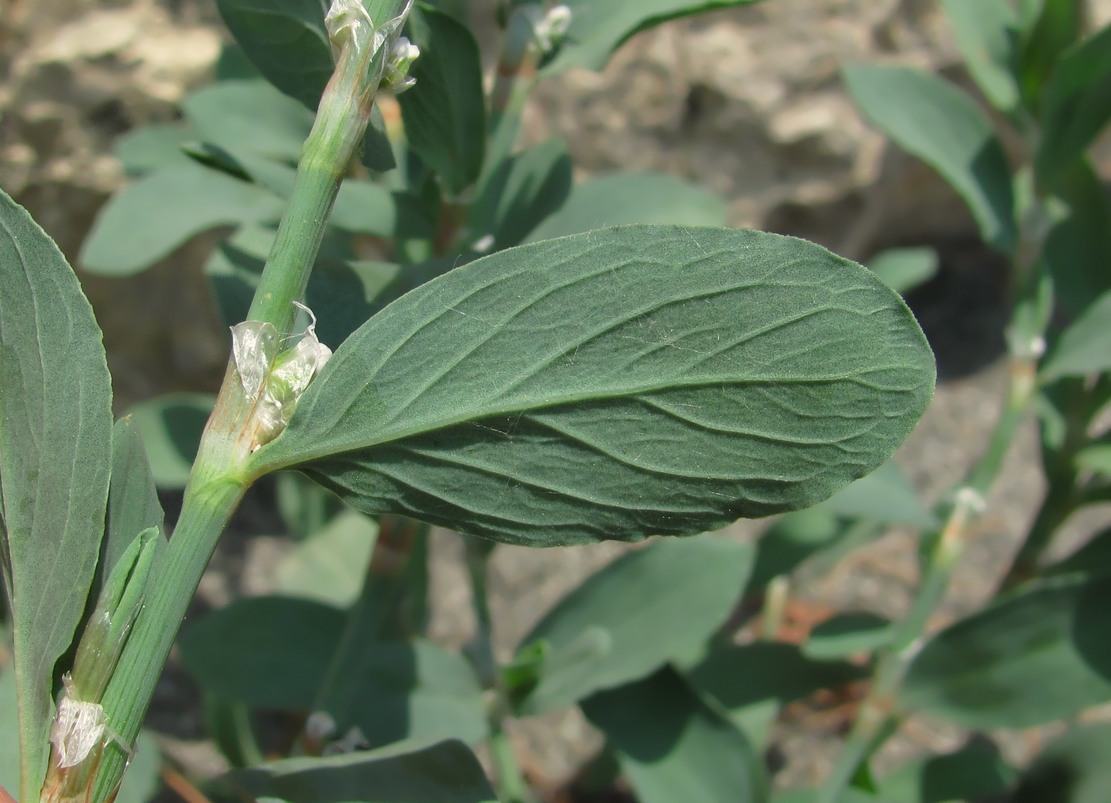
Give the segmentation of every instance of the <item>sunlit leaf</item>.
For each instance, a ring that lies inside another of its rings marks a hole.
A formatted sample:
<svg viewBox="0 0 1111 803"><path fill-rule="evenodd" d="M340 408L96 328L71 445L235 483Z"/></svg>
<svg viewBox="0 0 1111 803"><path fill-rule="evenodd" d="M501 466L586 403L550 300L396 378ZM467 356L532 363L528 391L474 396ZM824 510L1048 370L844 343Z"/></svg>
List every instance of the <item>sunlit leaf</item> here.
<svg viewBox="0 0 1111 803"><path fill-rule="evenodd" d="M933 358L916 323L899 298L866 271L810 243L758 232L635 225L519 247L464 265L414 290L371 318L339 349L302 398L287 431L254 454L253 471L299 466L366 513L397 512L507 542L548 545L712 530L743 516L760 516L815 504L885 460L908 433L932 395Z"/></svg>

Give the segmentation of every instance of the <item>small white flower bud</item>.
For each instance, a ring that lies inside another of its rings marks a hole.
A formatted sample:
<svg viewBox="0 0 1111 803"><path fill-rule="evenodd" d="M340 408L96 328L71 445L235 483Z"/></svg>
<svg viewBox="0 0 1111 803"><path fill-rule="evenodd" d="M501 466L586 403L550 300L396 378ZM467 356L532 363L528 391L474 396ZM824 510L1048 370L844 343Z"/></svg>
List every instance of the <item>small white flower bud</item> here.
<svg viewBox="0 0 1111 803"><path fill-rule="evenodd" d="M409 71L412 65L421 54L420 48L405 37L399 37L393 44L389 57L383 82L384 87L398 94L412 87L417 80L409 75Z"/></svg>

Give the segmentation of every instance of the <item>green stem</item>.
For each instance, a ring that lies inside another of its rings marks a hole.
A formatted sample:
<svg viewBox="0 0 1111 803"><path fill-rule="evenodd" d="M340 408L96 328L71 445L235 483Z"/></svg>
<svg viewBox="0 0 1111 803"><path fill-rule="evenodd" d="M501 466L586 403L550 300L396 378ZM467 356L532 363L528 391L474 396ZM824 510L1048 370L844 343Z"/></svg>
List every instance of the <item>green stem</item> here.
<svg viewBox="0 0 1111 803"><path fill-rule="evenodd" d="M463 536L466 560L477 624L475 637L467 647L467 651L484 688L493 694L487 716L489 730L488 745L491 757L494 783L500 801L504 803L531 803L534 799L517 761L512 741L505 729L507 714L507 695L498 670L492 642L492 621L487 592L487 578L490 558L495 544L472 537Z"/></svg>
<svg viewBox="0 0 1111 803"><path fill-rule="evenodd" d="M185 492L182 512L160 564L152 575L145 608L139 615L101 702L110 727L127 744L134 744L155 687L189 603L223 531L254 477L244 469L255 443L255 398L247 397L232 358L205 433ZM247 319L272 323L281 337L288 334L295 318L294 302L302 298L341 181L369 121L371 107L399 21L382 43L369 19L350 18L331 35L340 50L336 69L323 95L314 125L304 146L292 194ZM112 800L129 757L124 749L111 742L106 748L92 787L92 801ZM402 13L406 0L396 0L396 14Z"/></svg>

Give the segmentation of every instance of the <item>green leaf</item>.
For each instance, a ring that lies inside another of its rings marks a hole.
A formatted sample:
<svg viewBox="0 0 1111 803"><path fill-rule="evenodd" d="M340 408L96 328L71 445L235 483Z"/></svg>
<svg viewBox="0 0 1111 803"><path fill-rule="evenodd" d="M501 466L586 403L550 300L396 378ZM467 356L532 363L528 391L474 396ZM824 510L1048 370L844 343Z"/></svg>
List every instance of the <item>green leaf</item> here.
<svg viewBox="0 0 1111 803"><path fill-rule="evenodd" d="M608 744L616 753L622 768L642 803L674 803L678 801L728 801L739 803L764 801L767 786L761 761L741 732L726 719L703 702L672 668L663 668L649 678L599 693L582 703L582 710L589 720L605 734Z"/></svg>
<svg viewBox="0 0 1111 803"><path fill-rule="evenodd" d="M1104 371L1111 367L1111 292L1107 292L1096 300L1065 330L1047 355L1040 372L1042 380L1047 382L1065 376L1083 376Z"/></svg>
<svg viewBox="0 0 1111 803"><path fill-rule="evenodd" d="M762 589L775 577L788 574L814 555L835 547L843 541L849 533L849 524L823 505L813 507L788 514L777 519L764 532L756 544L757 553L749 588Z"/></svg>
<svg viewBox="0 0 1111 803"><path fill-rule="evenodd" d="M876 255L867 263L867 267L871 270L886 284L901 295L905 296L911 291L934 278L938 272L939 262L937 253L933 248L925 247L888 249Z"/></svg>
<svg viewBox="0 0 1111 803"><path fill-rule="evenodd" d="M378 532L377 522L351 510L339 514L323 529L310 535L280 562L275 571L275 591L280 594L308 599L341 608L349 606L355 601L366 578L370 557Z"/></svg>
<svg viewBox="0 0 1111 803"><path fill-rule="evenodd" d="M266 79L281 91L299 101L314 112L324 88L334 69L331 49L324 24L325 4L319 0L217 0L217 7L226 25L250 61Z"/></svg>
<svg viewBox="0 0 1111 803"><path fill-rule="evenodd" d="M889 620L874 614L863 612L837 614L814 627L807 640L802 646L802 652L806 657L816 660L846 659L862 653L871 653L890 643L894 634Z"/></svg>
<svg viewBox="0 0 1111 803"><path fill-rule="evenodd" d="M120 276L137 272L164 258L195 235L219 226L276 220L281 216L282 200L261 187L237 180L194 164L166 168L141 178L113 197L100 212L92 230L82 248L79 260L88 271L101 275Z"/></svg>
<svg viewBox="0 0 1111 803"><path fill-rule="evenodd" d="M1111 527L1094 535L1086 542L1066 557L1042 570L1043 575L1049 576L1081 572L1090 577L1105 574L1111 574Z"/></svg>
<svg viewBox="0 0 1111 803"><path fill-rule="evenodd" d="M1084 448L1077 453L1075 463L1079 469L1111 478L1111 444L1102 444Z"/></svg>
<svg viewBox="0 0 1111 803"><path fill-rule="evenodd" d="M922 528L934 527L938 525L937 517L923 505L918 495L902 471L894 462L888 461L874 471L850 484L821 505L821 509L845 518L862 518L883 524L904 524Z"/></svg>
<svg viewBox="0 0 1111 803"><path fill-rule="evenodd" d="M155 798L160 786L161 754L158 744L148 731L142 730L136 744L136 753L128 764L118 793L113 803L147 803Z"/></svg>
<svg viewBox="0 0 1111 803"><path fill-rule="evenodd" d="M901 803L949 803L953 801L979 801L1005 795L1015 779L1016 773L1004 760L995 746L981 742L971 742L956 751L910 762L879 781L880 798Z"/></svg>
<svg viewBox="0 0 1111 803"><path fill-rule="evenodd" d="M182 663L205 691L225 699L242 702L255 707L282 709L309 708L313 703L319 686L326 674L331 655L343 631L345 616L341 609L304 599L269 596L241 599L187 626L179 639Z"/></svg>
<svg viewBox="0 0 1111 803"><path fill-rule="evenodd" d="M361 803L496 803L496 798L477 759L465 745L457 741L446 741L426 747L406 745L327 758L298 758L288 759L232 773L229 779L248 793L258 798L278 798L289 803L320 803L326 801Z"/></svg>
<svg viewBox="0 0 1111 803"><path fill-rule="evenodd" d="M467 264L419 287L377 314L345 342L302 397L286 432L253 455L251 470L259 473L296 464L366 513L396 512L505 542L549 545L698 532L722 526L742 516L762 516L816 503L884 461L911 429L932 395L933 358L916 323L899 298L865 270L810 243L758 232L635 225L519 247Z"/></svg>
<svg viewBox="0 0 1111 803"><path fill-rule="evenodd" d="M1076 316L1088 308L1094 300L1111 290L1111 200L1102 180L1087 159L1079 159L1056 179L1055 196L1066 205L1062 219L1056 221L1048 234L1043 252L1043 258L1053 278L1055 296L1067 313Z"/></svg>
<svg viewBox="0 0 1111 803"><path fill-rule="evenodd" d="M619 173L591 179L573 188L569 197L559 211L549 217L526 238L529 243L571 234L577 234L604 227L636 223L676 224L720 226L726 223L726 204L721 199L702 188L669 175L653 173Z"/></svg>
<svg viewBox="0 0 1111 803"><path fill-rule="evenodd" d="M538 684L514 702L521 714L535 714L573 704L591 694L647 675L669 660L684 655L700 645L721 625L741 596L751 564L752 549L711 536L704 536L683 541L660 541L622 557L588 579L545 616L520 643L519 651L539 641L546 644L537 674ZM584 646L597 648L583 661Z"/></svg>
<svg viewBox="0 0 1111 803"><path fill-rule="evenodd" d="M1024 773L1011 799L1015 803L1105 803L1111 783L1111 764L1107 761L1111 752L1111 723L1098 723L1072 729L1049 744Z"/></svg>
<svg viewBox="0 0 1111 803"><path fill-rule="evenodd" d="M14 665L19 693L21 743L24 749L20 800L36 799L46 768L47 737L53 712L52 687L57 659L69 648L87 601L102 540L111 464L111 386L100 331L76 277L54 243L19 205L0 191L0 389L0 556L14 629Z"/></svg>
<svg viewBox="0 0 1111 803"><path fill-rule="evenodd" d="M1041 106L1047 81L1057 68L1062 56L1079 38L1084 26L1084 4L1079 0L1041 0L1019 9L1022 20L1020 46L1018 52L1018 71L1024 103L1027 109L1035 111Z"/></svg>
<svg viewBox="0 0 1111 803"><path fill-rule="evenodd" d="M338 609L308 600L273 596L238 600L187 628L179 641L183 664L208 693L255 707L285 710L309 708L314 704L345 626L346 614ZM406 739L461 738L474 742L485 734L485 714L481 687L465 658L418 639L410 643L382 641L368 646L357 694L349 712L350 720L373 745Z"/></svg>
<svg viewBox="0 0 1111 803"><path fill-rule="evenodd" d="M480 59L477 43L469 30L450 16L425 5L413 9L409 17L409 38L421 48L421 55L412 66L410 76L416 79L415 87L398 97L408 145L439 174L449 194L459 195L479 177L484 157L486 118Z"/></svg>
<svg viewBox="0 0 1111 803"><path fill-rule="evenodd" d="M1094 35L1066 53L1055 67L1046 86L1041 114L1042 127L1035 163L1038 179L1049 186L1079 158L1111 119L1111 24Z"/></svg>
<svg viewBox="0 0 1111 803"><path fill-rule="evenodd" d="M685 675L693 688L710 697L755 741L763 743L763 734L754 734L749 730L754 722L766 719L770 722L784 705L798 699L804 698L821 689L833 689L867 676L867 669L839 661L819 661L806 657L798 646L773 642L759 642L747 645L716 646L697 665L685 670Z"/></svg>
<svg viewBox="0 0 1111 803"><path fill-rule="evenodd" d="M614 2L610 0L564 0L572 12L571 23L563 43L553 58L544 66L544 73L549 74L571 67L599 70L606 64L612 52L633 34L670 20L717 9L749 4L753 0L642 0L636 3Z"/></svg>
<svg viewBox="0 0 1111 803"><path fill-rule="evenodd" d="M182 145L198 138L197 132L189 126L181 123L169 123L134 129L116 141L115 152L128 175L139 176L165 167L187 165L191 161L182 151Z"/></svg>
<svg viewBox="0 0 1111 803"><path fill-rule="evenodd" d="M334 348L339 346L350 334L387 303L455 265L454 257L417 265L405 265L334 258L324 255L318 257L306 289L306 305L322 314L316 332L323 342ZM205 265L205 270L224 320L229 326L245 319L275 233L274 229L260 226L245 226L218 247Z"/></svg>
<svg viewBox="0 0 1111 803"><path fill-rule="evenodd" d="M1013 7L1005 0L943 0L943 7L952 24L957 43L969 73L989 102L998 110L1008 112L1015 110L1020 102L1019 86L1014 71L1018 34L1018 17Z"/></svg>
<svg viewBox="0 0 1111 803"><path fill-rule="evenodd" d="M108 499L106 532L101 548L101 556L98 567L98 575L105 579L116 564L120 556L141 532L152 527L163 530L164 516L148 461L143 441L138 427L129 416L117 421L112 431L112 465Z"/></svg>
<svg viewBox="0 0 1111 803"><path fill-rule="evenodd" d="M134 406L128 413L142 439L153 478L158 487L169 489L183 489L189 476L203 430L214 405L215 397L209 394L168 394Z"/></svg>
<svg viewBox="0 0 1111 803"><path fill-rule="evenodd" d="M188 96L182 104L185 116L193 124L201 139L232 151L243 151L295 164L300 158L303 144L313 125L313 114L296 101L280 93L264 80L247 80L225 81L197 91Z"/></svg>
<svg viewBox="0 0 1111 803"><path fill-rule="evenodd" d="M7 666L0 674L0 787L10 792L15 799L20 787L20 733L18 711L18 696L15 672ZM7 649L10 645L5 638L3 646Z"/></svg>
<svg viewBox="0 0 1111 803"><path fill-rule="evenodd" d="M519 244L535 228L565 202L571 190L572 168L570 157L562 140L552 139L506 159L480 185L477 198L470 211L468 226L474 241L490 234L494 239L491 248L499 249Z"/></svg>
<svg viewBox="0 0 1111 803"><path fill-rule="evenodd" d="M1111 589L1104 578L1073 574L1047 580L1024 588L942 631L928 642L914 660L905 679L901 699L903 705L971 728L1023 728L1069 717L1086 707L1111 700L1111 646L1106 638L1106 621L1111 612Z"/></svg>
<svg viewBox="0 0 1111 803"><path fill-rule="evenodd" d="M846 67L842 74L851 97L867 118L900 147L933 167L965 200L979 226L983 240L1006 254L1014 248L1016 234L1013 193L1008 162L989 120L971 98L943 79L908 68L875 65Z"/></svg>

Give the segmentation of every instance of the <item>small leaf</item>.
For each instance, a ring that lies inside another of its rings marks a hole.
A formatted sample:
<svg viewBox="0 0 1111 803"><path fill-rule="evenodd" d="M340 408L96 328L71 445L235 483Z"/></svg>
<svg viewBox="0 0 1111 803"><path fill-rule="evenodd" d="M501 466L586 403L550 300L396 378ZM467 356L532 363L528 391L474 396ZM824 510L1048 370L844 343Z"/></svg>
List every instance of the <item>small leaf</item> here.
<svg viewBox="0 0 1111 803"><path fill-rule="evenodd" d="M377 536L377 524L372 519L352 511L346 511L339 514L323 529L310 535L279 563L275 571L275 591L280 594L308 599L341 608L347 607L355 601L365 580L371 552Z"/></svg>
<svg viewBox="0 0 1111 803"><path fill-rule="evenodd" d="M771 718L786 704L808 696L822 689L834 689L867 676L867 669L839 661L819 661L806 657L798 646L773 642L758 642L747 645L716 646L696 665L685 670L684 674L695 689L713 698L738 725L748 728L751 712L771 704Z"/></svg>
<svg viewBox="0 0 1111 803"><path fill-rule="evenodd" d="M421 48L421 55L411 68L410 76L416 79L415 87L398 97L407 140L410 147L439 174L450 194L458 195L477 179L483 164L485 140L485 103L478 46L469 30L450 16L426 6L414 8L409 18L409 37Z"/></svg>
<svg viewBox="0 0 1111 803"><path fill-rule="evenodd" d="M956 751L910 762L878 782L880 799L908 803L949 803L953 801L982 801L999 796L1003 799L1015 780L1016 771L1008 765L994 745L973 741Z"/></svg>
<svg viewBox="0 0 1111 803"><path fill-rule="evenodd" d="M101 333L77 279L54 243L19 205L0 191L0 389L0 557L14 633L14 667L19 691L20 731L23 750L20 800L36 800L46 769L47 736L53 712L52 687L57 659L68 649L86 606L103 535L112 453L111 387Z"/></svg>
<svg viewBox="0 0 1111 803"><path fill-rule="evenodd" d="M904 524L924 528L935 527L938 523L935 515L923 505L918 495L904 474L894 462L889 461L871 473L848 485L821 505L821 509L845 518L863 518L882 524Z"/></svg>
<svg viewBox="0 0 1111 803"><path fill-rule="evenodd" d="M1084 376L1104 371L1111 368L1111 292L1107 292L1096 300L1065 330L1047 355L1040 372L1042 380L1047 382L1064 376Z"/></svg>
<svg viewBox="0 0 1111 803"><path fill-rule="evenodd" d="M118 793L113 803L147 803L155 798L160 786L161 754L157 741L144 729L140 734L136 744L135 756L129 761Z"/></svg>
<svg viewBox="0 0 1111 803"><path fill-rule="evenodd" d="M1047 237L1043 252L1043 258L1053 278L1055 297L1072 317L1081 314L1099 297L1111 291L1111 212L1111 203L1102 180L1087 159L1077 159L1070 168L1057 176L1055 183L1055 197L1066 205L1062 218L1054 223Z"/></svg>
<svg viewBox="0 0 1111 803"><path fill-rule="evenodd" d="M180 123L169 123L136 128L119 138L115 146L115 152L128 175L139 176L165 167L189 165L189 158L182 151L182 145L198 138L197 132L187 125Z"/></svg>
<svg viewBox="0 0 1111 803"><path fill-rule="evenodd" d="M242 151L294 164L300 159L303 144L313 125L313 114L296 101L280 93L264 80L224 81L192 93L183 102L184 114L198 133L196 137L233 152Z"/></svg>
<svg viewBox="0 0 1111 803"><path fill-rule="evenodd" d="M827 660L847 658L863 653L871 653L889 644L894 634L889 620L877 615L862 612L838 614L814 627L801 650L806 657L816 660Z"/></svg>
<svg viewBox="0 0 1111 803"><path fill-rule="evenodd" d="M572 704L595 692L646 676L671 658L680 657L706 640L722 623L741 596L751 563L751 549L707 535L683 541L660 541L624 556L589 578L545 616L522 641L519 650L540 641L546 644L537 674L538 684L516 703L520 713L534 714ZM582 650L596 644L591 660L581 661Z"/></svg>
<svg viewBox="0 0 1111 803"><path fill-rule="evenodd" d="M1017 70L1025 106L1030 110L1036 110L1041 106L1047 82L1058 66L1063 55L1079 38L1085 25L1084 4L1075 0L1039 0L1024 3L1025 7L1020 7L1021 25L1021 40L1019 49Z"/></svg>
<svg viewBox="0 0 1111 803"><path fill-rule="evenodd" d="M1111 591L1104 577L1069 574L1023 588L937 634L920 651L909 669L900 698L903 705L971 728L1023 728L1069 717L1086 707L1111 700L1111 647L1106 638L1106 620L1111 611Z"/></svg>
<svg viewBox="0 0 1111 803"><path fill-rule="evenodd" d="M308 708L313 704L318 687L325 677L331 656L343 630L345 614L337 608L308 600L273 596L240 599L186 627L178 641L183 664L205 690L222 698L243 702L255 707L282 709Z"/></svg>
<svg viewBox="0 0 1111 803"><path fill-rule="evenodd" d="M895 248L886 250L878 254L868 261L867 266L886 284L901 295L905 296L911 291L934 278L938 272L939 264L937 252L933 248L922 247L920 248Z"/></svg>
<svg viewBox="0 0 1111 803"><path fill-rule="evenodd" d="M116 422L112 432L112 466L108 500L106 534L101 547L101 558L98 565L98 576L105 579L116 564L120 556L141 532L152 527L163 530L164 517L140 432L133 420L127 417ZM96 585L92 597L99 596L99 585Z"/></svg>
<svg viewBox="0 0 1111 803"><path fill-rule="evenodd" d="M206 692L255 707L285 710L310 708L316 701L345 626L346 614L341 610L309 600L271 596L238 600L185 629L179 643L183 663ZM348 712L349 720L374 744L410 739L461 738L474 742L485 734L485 712L481 686L465 658L421 640L410 642L379 642L367 645L356 696Z"/></svg>
<svg viewBox="0 0 1111 803"><path fill-rule="evenodd" d="M682 224L701 226L720 226L726 223L726 205L721 199L702 188L665 174L649 173L619 173L592 179L574 187L562 207L542 223L525 239L528 243L610 226L635 223Z"/></svg>
<svg viewBox="0 0 1111 803"><path fill-rule="evenodd" d="M615 751L621 766L642 803L674 803L678 801L733 801L743 803L763 801L767 784L760 759L739 730L700 699L672 668L664 668L648 678L599 693L582 703L582 710L592 724L605 734L609 747Z"/></svg>
<svg viewBox="0 0 1111 803"><path fill-rule="evenodd" d="M505 542L549 545L698 532L722 526L741 516L761 516L814 504L883 462L908 433L933 393L933 360L921 332L900 299L865 270L805 241L745 231L635 225L509 249L451 271L415 289L373 317L345 342L306 393L283 436L254 453L252 471L260 473L297 464L365 513L397 512Z"/></svg>
<svg viewBox="0 0 1111 803"><path fill-rule="evenodd" d="M1045 91L1041 114L1042 124L1035 167L1039 180L1049 186L1079 158L1111 119L1111 24L1065 53L1053 70Z"/></svg>
<svg viewBox="0 0 1111 803"><path fill-rule="evenodd" d="M324 88L334 69L331 49L324 23L325 5L319 0L217 0L217 7L226 25L250 61L267 80L284 93L298 100L310 110L315 111Z"/></svg>
<svg viewBox="0 0 1111 803"><path fill-rule="evenodd" d="M1066 557L1042 570L1043 576L1050 576L1080 572L1090 577L1105 574L1111 574L1111 527L1096 534Z"/></svg>
<svg viewBox="0 0 1111 803"><path fill-rule="evenodd" d="M1077 453L1075 463L1079 469L1111 478L1111 444L1102 444L1084 448Z"/></svg>
<svg viewBox="0 0 1111 803"><path fill-rule="evenodd" d="M987 117L966 94L942 79L908 68L884 66L853 66L844 69L844 79L851 97L867 118L898 145L934 168L964 199L978 224L984 241L1006 254L1014 247L1016 233L1011 176L1006 157Z"/></svg>
<svg viewBox="0 0 1111 803"><path fill-rule="evenodd" d="M503 161L480 185L477 198L471 209L468 226L474 240L490 234L494 237L493 248L499 249L519 244L538 225L558 209L566 200L571 190L572 172L570 157L563 142L557 139L551 139Z"/></svg>
<svg viewBox="0 0 1111 803"><path fill-rule="evenodd" d="M114 196L100 212L92 230L81 251L80 262L90 272L102 275L119 276L138 272L168 255L195 235L220 226L274 220L281 216L282 200L258 186L236 180L194 164L166 168L143 177Z"/></svg>
<svg viewBox="0 0 1111 803"><path fill-rule="evenodd" d="M564 41L554 57L544 68L546 75L571 67L599 70L606 64L612 52L631 36L640 31L673 19L716 9L749 4L753 0L643 0L635 3L613 2L609 0L563 0L572 10L571 22Z"/></svg>
<svg viewBox="0 0 1111 803"><path fill-rule="evenodd" d="M1105 803L1111 783L1111 764L1107 761L1111 752L1111 724L1099 723L1071 729L1048 745L1023 774L1011 799L1016 803L1044 803L1049 800L1064 803Z"/></svg>
<svg viewBox="0 0 1111 803"><path fill-rule="evenodd" d="M849 535L850 525L822 504L779 517L764 532L756 543L757 555L750 583L751 589L762 589L775 577L789 574L813 556L835 548Z"/></svg>
<svg viewBox="0 0 1111 803"><path fill-rule="evenodd" d="M446 741L426 747L418 747L411 744L326 758L299 758L287 759L232 773L229 777L232 782L256 798L277 798L288 803L319 803L323 801L341 801L358 803L496 803L496 798L477 759L462 742Z"/></svg>
<svg viewBox="0 0 1111 803"><path fill-rule="evenodd" d="M215 397L209 394L192 394L182 393L164 395L132 407L129 414L142 439L153 478L158 487L168 489L180 489L185 487L195 458L203 430L214 405Z"/></svg>
<svg viewBox="0 0 1111 803"><path fill-rule="evenodd" d="M1013 7L1005 0L943 0L943 7L952 24L957 43L969 73L990 103L998 110L1008 112L1015 110L1020 102L1020 92L1014 70L1018 33L1018 17Z"/></svg>

